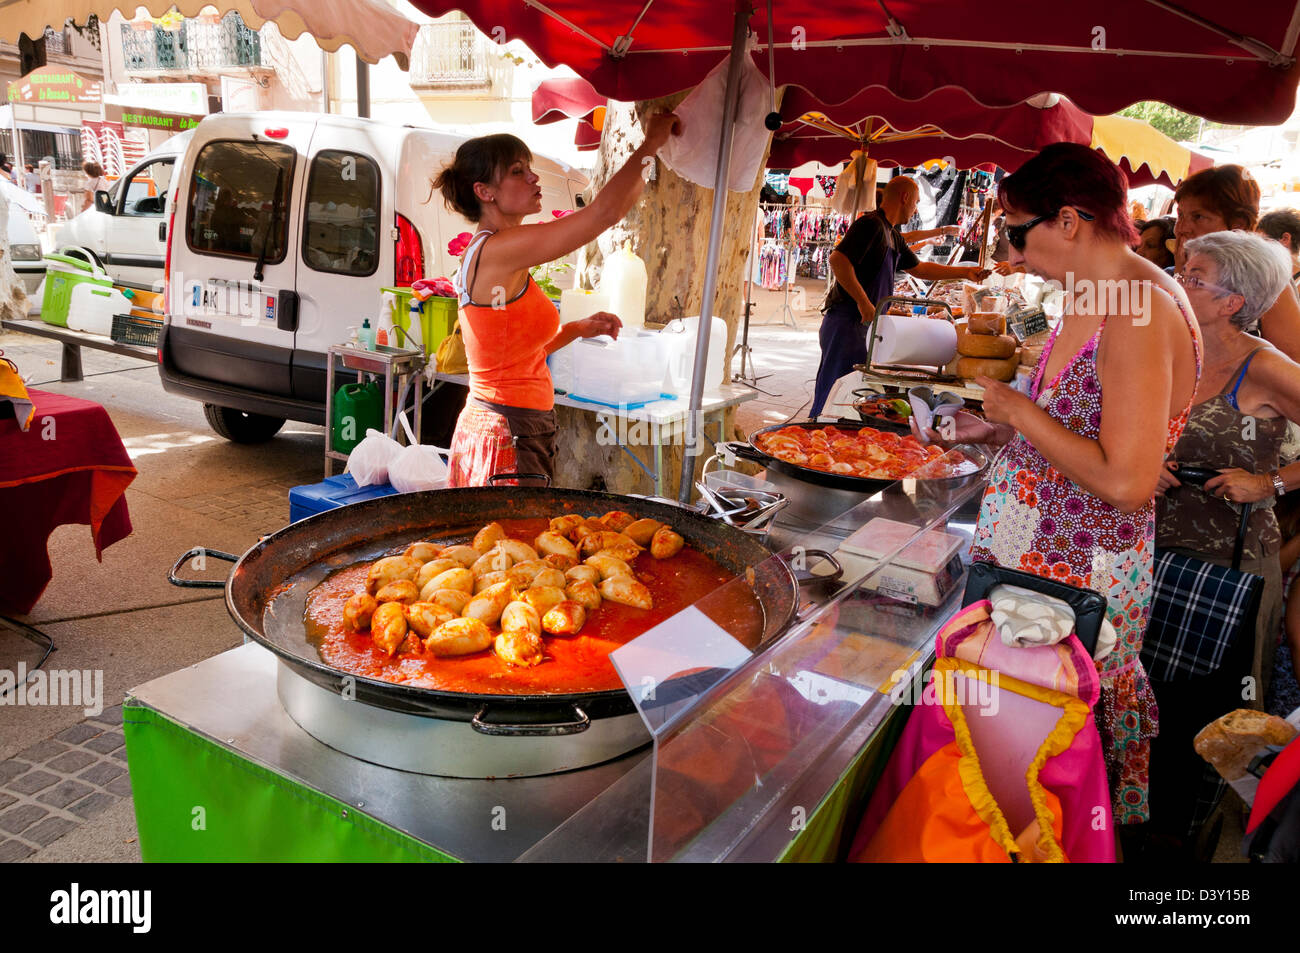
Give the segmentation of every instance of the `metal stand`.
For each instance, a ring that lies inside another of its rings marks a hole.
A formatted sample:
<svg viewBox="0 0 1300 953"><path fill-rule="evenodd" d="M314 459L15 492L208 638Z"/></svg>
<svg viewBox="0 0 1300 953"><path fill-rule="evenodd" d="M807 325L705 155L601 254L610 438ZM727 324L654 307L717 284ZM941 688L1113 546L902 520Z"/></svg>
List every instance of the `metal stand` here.
<svg viewBox="0 0 1300 953"><path fill-rule="evenodd" d="M38 646L44 647L44 652L38 662L27 670L29 675L42 667L55 648L52 638L44 632L29 625L6 616L0 616L0 627L12 631ZM4 697L8 692L0 693L0 697ZM10 690L15 690L20 686L16 685Z"/></svg>
<svg viewBox="0 0 1300 953"><path fill-rule="evenodd" d="M399 386L404 394L406 381L409 377L414 383L414 432L418 435L421 429L423 398L423 372L426 359L421 351L379 345L372 351L349 345L332 345L327 350L327 369L325 423L325 478L332 476L335 461L346 464L349 455L333 450L333 423L332 408L335 392L335 362L341 362L345 368L357 371L357 382L362 381L366 373L384 376L384 433L391 433L394 420L394 392Z"/></svg>
<svg viewBox="0 0 1300 953"><path fill-rule="evenodd" d="M771 375L757 375L753 359L753 349L748 343L751 310L753 305L748 292L743 314L743 330L742 341L736 348L733 357L738 353L740 360L739 370L733 377L733 382L743 384L769 396L776 396L774 392L767 391L757 386L757 382ZM746 373L747 366L755 373Z"/></svg>

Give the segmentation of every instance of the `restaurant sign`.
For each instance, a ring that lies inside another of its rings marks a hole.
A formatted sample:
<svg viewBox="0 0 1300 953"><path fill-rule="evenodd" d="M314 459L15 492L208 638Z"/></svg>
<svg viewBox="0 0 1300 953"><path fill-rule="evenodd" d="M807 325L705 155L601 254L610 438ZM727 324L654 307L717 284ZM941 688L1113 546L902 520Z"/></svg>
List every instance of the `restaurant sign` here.
<svg viewBox="0 0 1300 953"><path fill-rule="evenodd" d="M101 83L90 80L75 72L63 68L46 66L39 68L8 84L8 98L10 102L63 104L74 103L97 103L101 101Z"/></svg>
<svg viewBox="0 0 1300 953"><path fill-rule="evenodd" d="M112 104L105 104L105 118L110 121L119 122L125 126L140 127L167 133L179 133L196 127L204 117L200 116L179 114Z"/></svg>

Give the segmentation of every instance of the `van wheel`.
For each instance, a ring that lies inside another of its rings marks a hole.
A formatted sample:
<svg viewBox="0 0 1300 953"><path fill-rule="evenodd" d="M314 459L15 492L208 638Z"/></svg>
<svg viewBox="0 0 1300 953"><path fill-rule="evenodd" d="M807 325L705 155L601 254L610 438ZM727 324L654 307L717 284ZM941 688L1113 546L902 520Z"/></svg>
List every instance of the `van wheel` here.
<svg viewBox="0 0 1300 953"><path fill-rule="evenodd" d="M251 444L264 442L270 439L281 429L286 419L244 412L236 409L210 404L204 404L205 417L213 430L223 437L237 443Z"/></svg>

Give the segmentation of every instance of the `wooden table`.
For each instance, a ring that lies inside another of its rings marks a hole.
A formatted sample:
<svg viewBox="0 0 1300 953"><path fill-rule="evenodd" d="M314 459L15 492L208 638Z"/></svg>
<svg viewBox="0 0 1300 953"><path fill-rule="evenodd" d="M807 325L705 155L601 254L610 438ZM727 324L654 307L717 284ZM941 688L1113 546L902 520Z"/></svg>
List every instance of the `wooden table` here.
<svg viewBox="0 0 1300 953"><path fill-rule="evenodd" d="M88 347L153 363L158 361L158 348L116 343L106 336L86 333L46 323L40 320L20 319L6 319L0 322L4 329L20 332L55 340L62 343L61 382L78 382L83 380L83 376L80 347Z"/></svg>

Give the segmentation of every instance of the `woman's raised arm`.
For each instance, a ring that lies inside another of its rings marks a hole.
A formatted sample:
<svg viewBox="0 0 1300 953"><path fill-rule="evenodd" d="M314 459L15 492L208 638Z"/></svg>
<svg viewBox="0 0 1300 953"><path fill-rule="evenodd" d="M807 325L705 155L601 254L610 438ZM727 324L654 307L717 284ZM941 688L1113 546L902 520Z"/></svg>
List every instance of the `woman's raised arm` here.
<svg viewBox="0 0 1300 953"><path fill-rule="evenodd" d="M556 260L586 245L626 216L640 196L649 175L645 171L659 161L655 155L671 135L679 134L680 120L673 114L658 113L649 118L644 142L600 191L588 206L554 221L520 226L504 230L484 247L493 266L500 270L518 271Z"/></svg>

